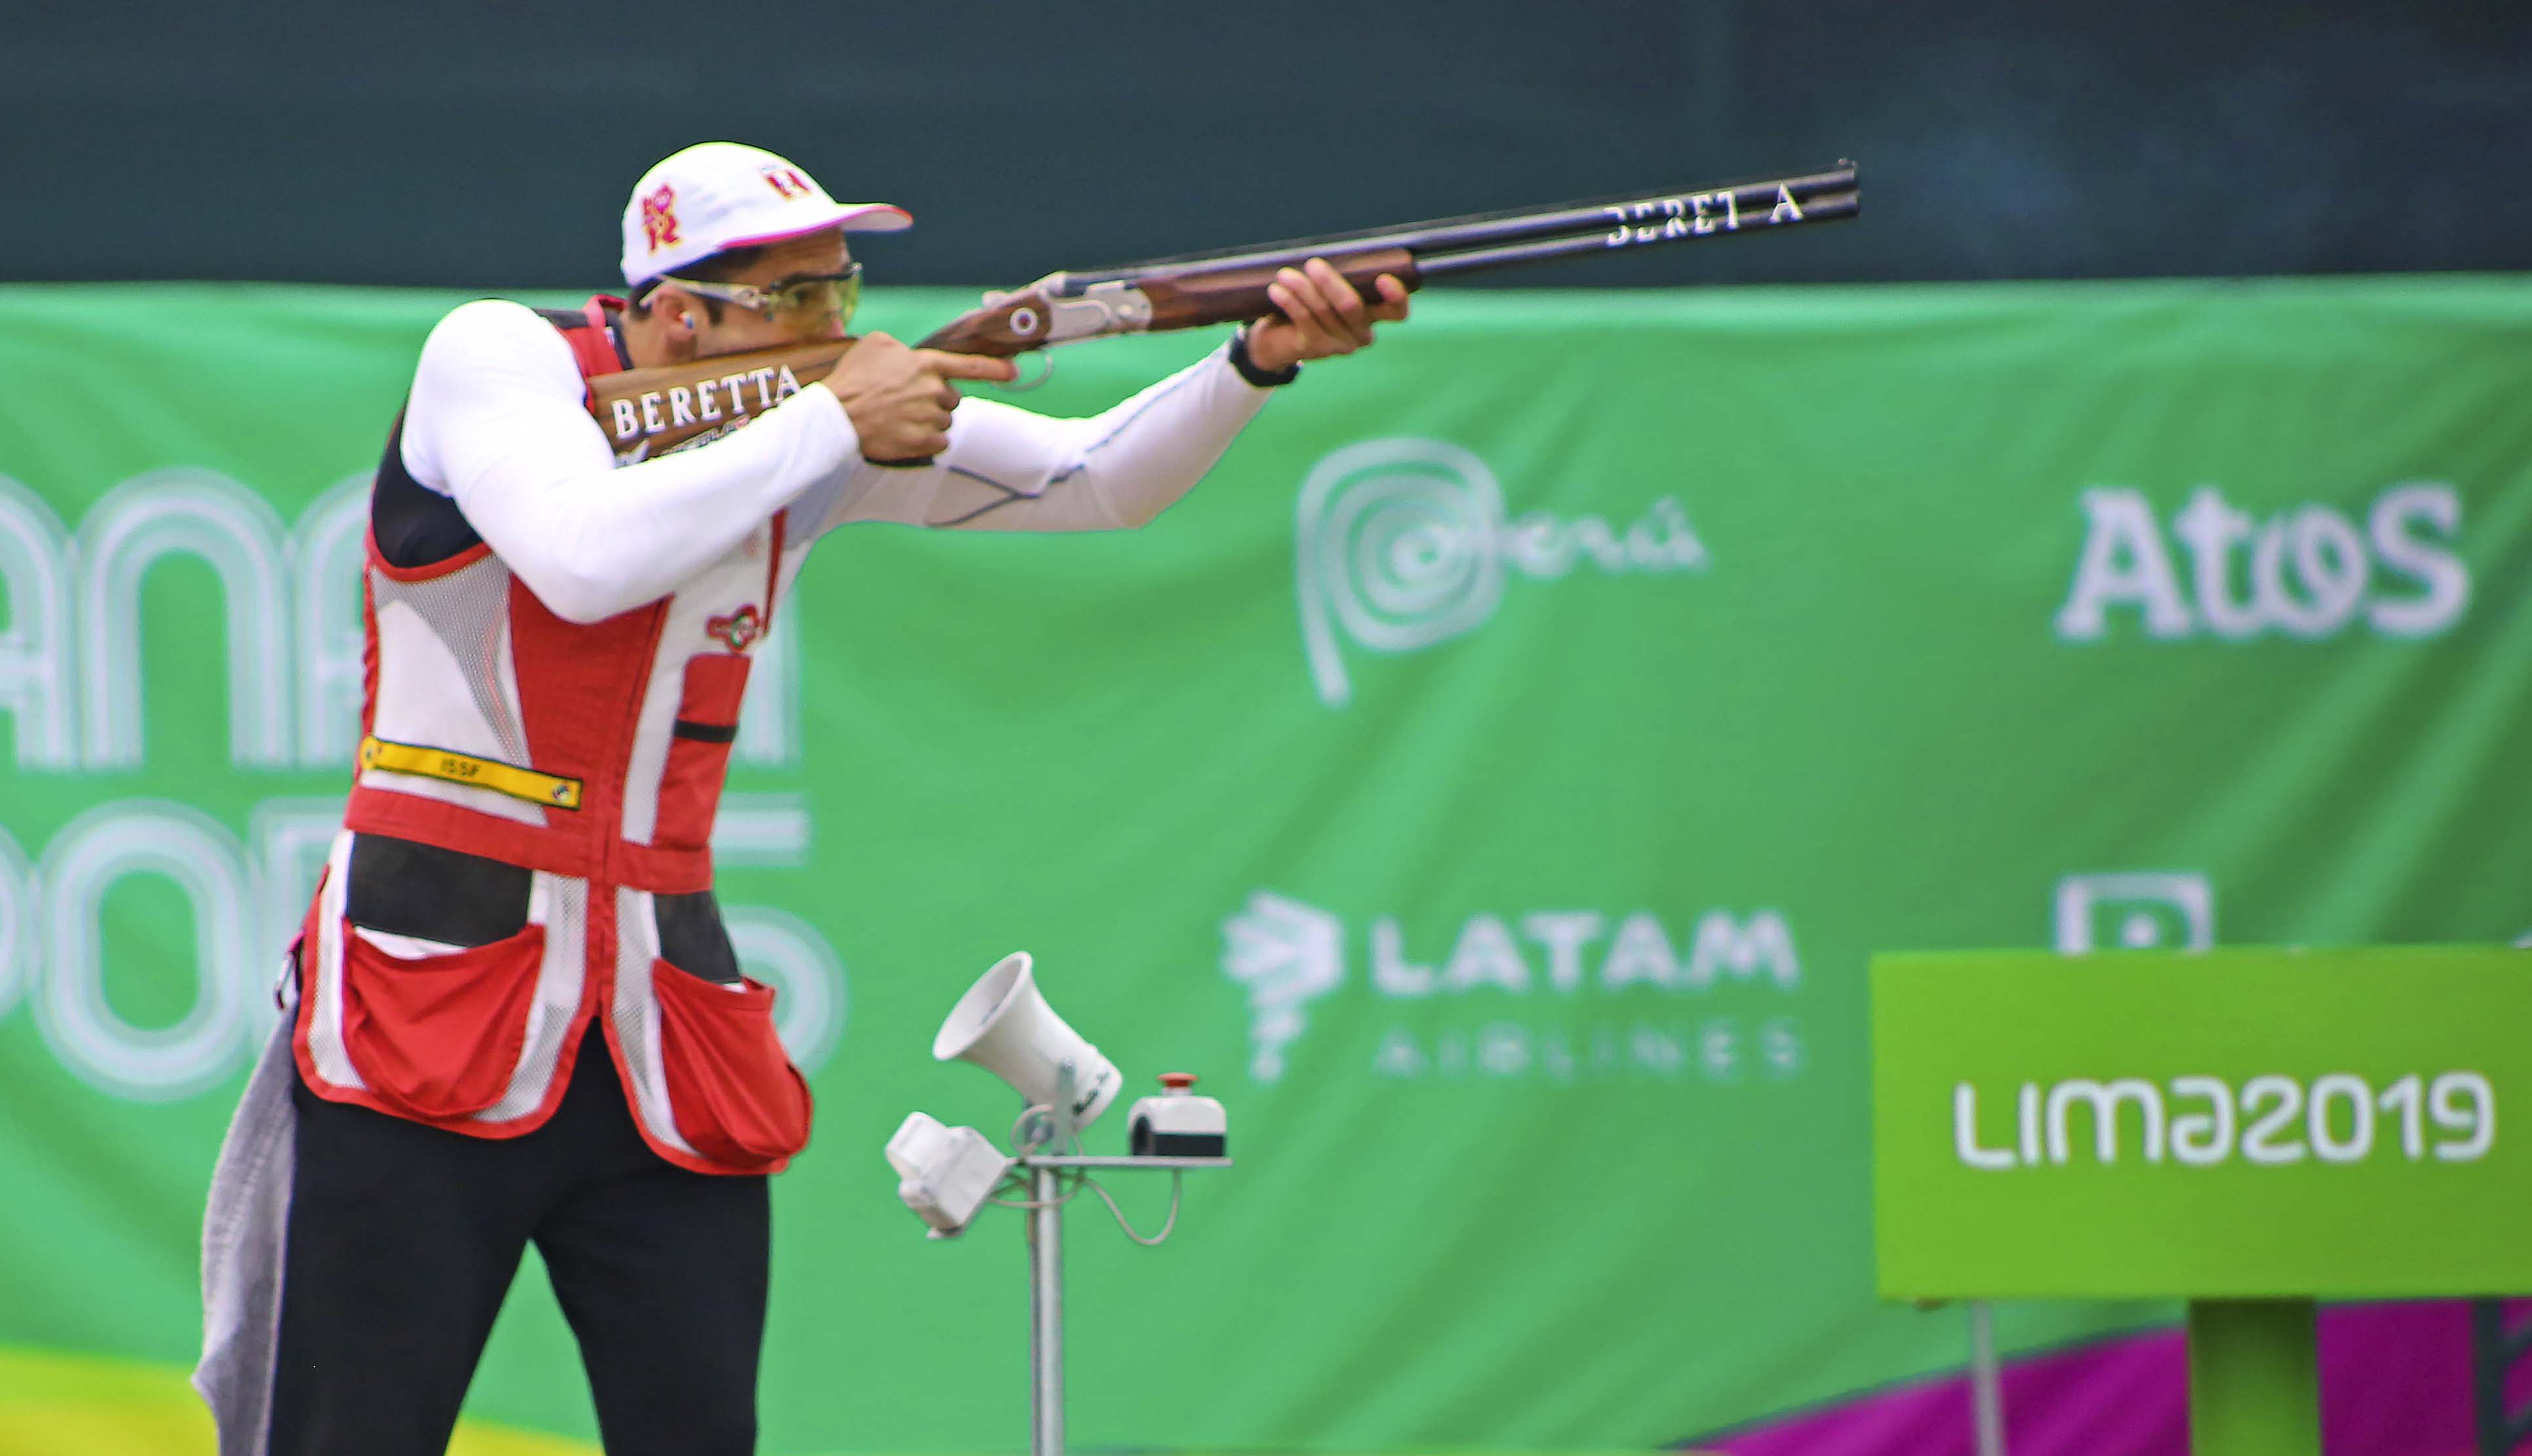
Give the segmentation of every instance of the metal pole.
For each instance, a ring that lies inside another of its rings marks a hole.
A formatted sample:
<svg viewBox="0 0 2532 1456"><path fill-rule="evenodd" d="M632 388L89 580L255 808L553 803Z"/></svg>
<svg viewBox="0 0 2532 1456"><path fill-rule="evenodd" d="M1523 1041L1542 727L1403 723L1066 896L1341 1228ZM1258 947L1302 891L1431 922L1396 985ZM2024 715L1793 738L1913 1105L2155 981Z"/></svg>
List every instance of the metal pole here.
<svg viewBox="0 0 2532 1456"><path fill-rule="evenodd" d="M2315 1302L2308 1300L2191 1300L2186 1312L2192 1452L2199 1456L2320 1456L2321 1443Z"/></svg>
<svg viewBox="0 0 2532 1456"><path fill-rule="evenodd" d="M2496 1299L2480 1299L2471 1303L2475 1426L2480 1456L2506 1456L2508 1413L2505 1387L2508 1363L2503 1302Z"/></svg>
<svg viewBox="0 0 2532 1456"><path fill-rule="evenodd" d="M1064 1425L1061 1207L1057 1205L1059 1172L1055 1169L1039 1167L1030 1170L1031 1208L1026 1225L1031 1261L1032 1456L1063 1456L1065 1445Z"/></svg>
<svg viewBox="0 0 2532 1456"><path fill-rule="evenodd" d="M1971 1367L1977 1456L2006 1456L2005 1430L2000 1367L1994 1335L1993 1310L1989 1301L1973 1301L1968 1304L1971 1340Z"/></svg>

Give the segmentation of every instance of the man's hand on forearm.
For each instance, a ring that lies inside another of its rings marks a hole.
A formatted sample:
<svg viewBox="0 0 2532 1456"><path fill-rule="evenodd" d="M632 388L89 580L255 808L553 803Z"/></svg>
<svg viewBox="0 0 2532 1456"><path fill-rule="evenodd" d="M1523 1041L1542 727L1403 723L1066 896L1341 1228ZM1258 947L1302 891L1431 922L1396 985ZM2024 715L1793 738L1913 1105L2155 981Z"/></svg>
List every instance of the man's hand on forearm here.
<svg viewBox="0 0 2532 1456"><path fill-rule="evenodd" d="M1282 313L1256 320L1248 327L1247 350L1250 362L1262 371L1274 375L1302 362L1351 353L1373 342L1375 323L1401 321L1409 316L1409 292L1395 277L1384 273L1378 280L1379 300L1367 303L1333 265L1314 258L1301 268L1283 268L1268 291Z"/></svg>

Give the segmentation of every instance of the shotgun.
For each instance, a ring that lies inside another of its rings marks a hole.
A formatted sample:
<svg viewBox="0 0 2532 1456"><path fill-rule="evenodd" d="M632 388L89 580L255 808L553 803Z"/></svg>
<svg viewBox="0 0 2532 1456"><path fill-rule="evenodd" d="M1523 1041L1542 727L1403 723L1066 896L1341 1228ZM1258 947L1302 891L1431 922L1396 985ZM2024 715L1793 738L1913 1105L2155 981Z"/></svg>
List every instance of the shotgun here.
<svg viewBox="0 0 2532 1456"><path fill-rule="evenodd" d="M1183 329L1250 320L1275 311L1266 289L1280 268L1322 257L1367 298L1376 298L1376 277L1393 273L1410 292L1433 280L1516 264L1855 217L1859 208L1855 163L1843 162L1829 171L1695 191L1618 196L1157 260L1109 270L1055 273L1017 291L996 294L921 340L917 347L1005 358L1058 344L1128 333ZM655 454L709 434L724 433L832 371L852 342L846 339L709 358L602 376L590 382L590 406L619 455Z"/></svg>

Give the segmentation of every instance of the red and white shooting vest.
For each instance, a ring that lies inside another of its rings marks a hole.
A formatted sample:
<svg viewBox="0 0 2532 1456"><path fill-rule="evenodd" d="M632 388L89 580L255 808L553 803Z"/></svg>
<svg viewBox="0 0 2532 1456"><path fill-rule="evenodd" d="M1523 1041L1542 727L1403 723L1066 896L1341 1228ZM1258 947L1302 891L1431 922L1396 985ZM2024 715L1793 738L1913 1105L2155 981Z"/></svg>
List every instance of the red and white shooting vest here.
<svg viewBox="0 0 2532 1456"><path fill-rule="evenodd" d="M780 515L663 600L586 626L558 618L483 544L417 569L389 565L372 533L366 564L364 736L344 825L303 932L294 1041L299 1072L316 1094L483 1138L514 1137L539 1128L559 1103L591 1019L598 1018L644 1138L665 1160L704 1173L778 1172L808 1139L811 1095L776 1038L772 989L750 979L731 986L693 975L662 959L652 896L705 891L713 881L709 842L751 660L806 552L787 548ZM389 835L533 871L526 928L490 944L455 950L353 928L343 914L352 835ZM621 368L596 299L583 326L565 332L586 377Z"/></svg>

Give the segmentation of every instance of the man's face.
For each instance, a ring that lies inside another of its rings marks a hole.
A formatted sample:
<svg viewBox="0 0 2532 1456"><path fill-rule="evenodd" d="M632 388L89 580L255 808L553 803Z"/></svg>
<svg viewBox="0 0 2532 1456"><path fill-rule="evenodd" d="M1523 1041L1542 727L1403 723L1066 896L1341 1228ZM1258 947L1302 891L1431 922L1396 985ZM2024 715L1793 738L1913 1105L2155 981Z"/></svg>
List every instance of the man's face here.
<svg viewBox="0 0 2532 1456"><path fill-rule="evenodd" d="M720 320L715 321L697 301L695 347L699 358L844 337L844 320L831 312L815 315L780 315L769 320L764 314L725 303L719 305ZM752 264L729 281L763 287L801 277L841 273L852 263L842 228L836 227L773 244Z"/></svg>

